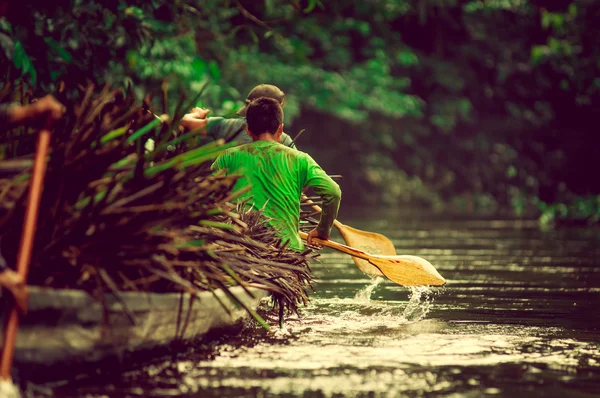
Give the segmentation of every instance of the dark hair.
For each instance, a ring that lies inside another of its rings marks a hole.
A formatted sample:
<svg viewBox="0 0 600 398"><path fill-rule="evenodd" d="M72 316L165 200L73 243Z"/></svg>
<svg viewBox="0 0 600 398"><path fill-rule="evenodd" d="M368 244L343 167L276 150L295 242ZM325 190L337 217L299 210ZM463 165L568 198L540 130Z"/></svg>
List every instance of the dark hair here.
<svg viewBox="0 0 600 398"><path fill-rule="evenodd" d="M247 108L246 117L249 130L256 135L264 133L276 133L278 128L283 122L283 112L280 103L274 99L265 97L261 97L250 102Z"/></svg>

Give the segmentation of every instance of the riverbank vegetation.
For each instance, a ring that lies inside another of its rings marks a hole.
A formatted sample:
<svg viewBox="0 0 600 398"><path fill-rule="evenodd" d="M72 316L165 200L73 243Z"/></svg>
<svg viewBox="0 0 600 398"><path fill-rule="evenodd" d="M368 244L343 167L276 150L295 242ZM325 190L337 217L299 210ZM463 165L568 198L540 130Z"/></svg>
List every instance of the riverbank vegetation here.
<svg viewBox="0 0 600 398"><path fill-rule="evenodd" d="M215 115L229 115L240 107L247 91L258 82L270 82L286 91L286 129L292 136L305 129L297 145L313 155L330 174L343 174L341 184L346 203L422 205L445 211L509 211L517 215L537 215L543 223L570 222L596 222L600 220L600 181L593 177L599 152L595 115L600 105L600 2L592 0L549 2L534 0L430 0L362 1L322 0L140 1L130 0L94 1L59 0L50 5L40 1L10 5L0 22L1 78L10 83L23 80L34 93L56 92L65 78L75 87L88 81L132 87L139 100L146 92L159 91L167 109L173 110L181 92L191 98L209 83L204 96L195 104L210 107Z"/></svg>

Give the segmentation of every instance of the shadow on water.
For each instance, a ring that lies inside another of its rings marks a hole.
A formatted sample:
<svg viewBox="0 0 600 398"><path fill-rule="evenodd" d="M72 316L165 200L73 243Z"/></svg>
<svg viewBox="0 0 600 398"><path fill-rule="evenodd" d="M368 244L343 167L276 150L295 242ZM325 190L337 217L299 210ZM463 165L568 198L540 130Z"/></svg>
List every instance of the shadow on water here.
<svg viewBox="0 0 600 398"><path fill-rule="evenodd" d="M201 353L193 349L173 360L166 360L140 366L107 380L92 379L51 388L57 396L74 396L285 397L363 397L434 396L457 397L501 396L594 397L600 390L600 316L597 307L600 303L600 229L571 229L542 232L534 221L474 218L444 219L427 214L387 212L386 219L361 211L344 216L344 222L357 228L380 232L392 239L399 254L414 254L428 259L449 282L445 288L403 288L381 278L369 279L359 272L348 257L332 251L322 253L322 266L313 267L319 283L315 294L301 316L288 319L284 328L268 334L252 327L237 337L223 339L221 344Z"/></svg>

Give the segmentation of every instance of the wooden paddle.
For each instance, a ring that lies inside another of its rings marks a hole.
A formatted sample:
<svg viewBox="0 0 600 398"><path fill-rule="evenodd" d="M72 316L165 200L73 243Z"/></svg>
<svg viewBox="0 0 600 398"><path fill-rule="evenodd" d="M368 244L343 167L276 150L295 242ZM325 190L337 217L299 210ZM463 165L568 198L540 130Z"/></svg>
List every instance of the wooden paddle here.
<svg viewBox="0 0 600 398"><path fill-rule="evenodd" d="M335 242L328 240L323 240L315 238L313 242L319 245L328 247L333 249L367 261L382 274L392 281L403 286L441 286L447 282L428 261L420 257L407 255L395 255L391 256L370 254L360 250ZM301 238L306 240L308 235L304 232L300 232Z"/></svg>
<svg viewBox="0 0 600 398"><path fill-rule="evenodd" d="M50 132L46 127L40 131L35 158L30 186L19 251L17 263L17 271L24 281L26 281L32 252L39 207L43 185L47 155L50 141ZM4 332L4 337L0 367L0 377L5 380L10 380L11 370L19 318L18 312L16 306L13 306L7 321Z"/></svg>
<svg viewBox="0 0 600 398"><path fill-rule="evenodd" d="M336 219L333 224L339 231L347 245L364 252L380 255L387 255L392 256L396 255L396 251L394 245L388 238L381 234L359 230L343 224ZM369 261L353 256L353 260L358 268L365 274L373 276L383 276L382 272L376 267L372 265ZM320 212L323 210L303 194L303 200L307 203L316 211Z"/></svg>

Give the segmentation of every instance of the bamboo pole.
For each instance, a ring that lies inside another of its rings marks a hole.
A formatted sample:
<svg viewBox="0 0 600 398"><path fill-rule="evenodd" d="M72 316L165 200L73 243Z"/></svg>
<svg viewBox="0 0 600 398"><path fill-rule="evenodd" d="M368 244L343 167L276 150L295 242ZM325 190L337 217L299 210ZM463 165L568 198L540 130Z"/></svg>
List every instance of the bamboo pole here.
<svg viewBox="0 0 600 398"><path fill-rule="evenodd" d="M46 158L48 153L51 133L48 128L43 128L39 133L36 153L24 220L17 263L17 272L23 279L24 283L26 283L33 246L36 227L46 165ZM0 365L0 377L4 380L10 380L16 335L18 330L19 316L16 305L13 305L4 330L4 337L2 353Z"/></svg>

